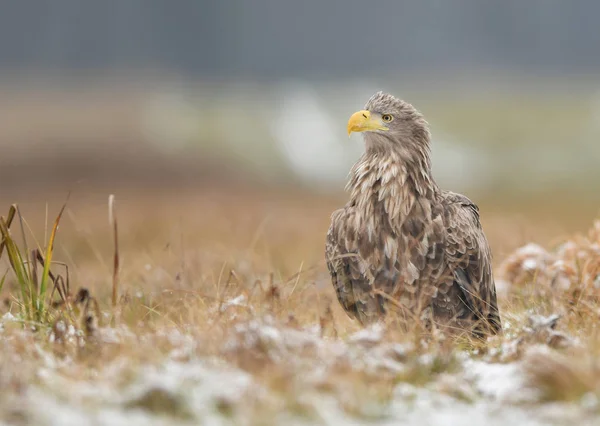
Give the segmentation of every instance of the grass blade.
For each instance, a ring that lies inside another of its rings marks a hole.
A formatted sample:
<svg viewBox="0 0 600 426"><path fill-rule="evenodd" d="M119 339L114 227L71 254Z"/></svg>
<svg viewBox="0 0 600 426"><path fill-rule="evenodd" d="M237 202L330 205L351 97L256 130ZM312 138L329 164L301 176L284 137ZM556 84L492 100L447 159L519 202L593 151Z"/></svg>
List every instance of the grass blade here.
<svg viewBox="0 0 600 426"><path fill-rule="evenodd" d="M5 222L7 231L9 229L11 225L17 210L17 206L18 205L14 204L10 206L9 211L7 218ZM0 242L0 258L1 258L5 245L4 236ZM2 220L4 220L5 219L1 216Z"/></svg>
<svg viewBox="0 0 600 426"><path fill-rule="evenodd" d="M4 286L5 281L6 277L8 274L8 270L7 270L2 277L2 279L0 279L0 292L1 292Z"/></svg>
<svg viewBox="0 0 600 426"><path fill-rule="evenodd" d="M6 250L9 262L15 274L21 291L22 303L25 310L24 314L26 319L30 319L31 310L35 305L35 295L32 288L31 280L27 273L27 269L22 256L16 244L12 238L8 229L7 223L4 218L0 218L0 232L3 238L3 243Z"/></svg>
<svg viewBox="0 0 600 426"><path fill-rule="evenodd" d="M39 296L37 310L41 320L43 318L45 306L45 298L48 286L48 282L50 273L50 266L52 261L54 242L59 224L67 204L70 193L66 200L54 222L46 248L44 265L39 288Z"/></svg>

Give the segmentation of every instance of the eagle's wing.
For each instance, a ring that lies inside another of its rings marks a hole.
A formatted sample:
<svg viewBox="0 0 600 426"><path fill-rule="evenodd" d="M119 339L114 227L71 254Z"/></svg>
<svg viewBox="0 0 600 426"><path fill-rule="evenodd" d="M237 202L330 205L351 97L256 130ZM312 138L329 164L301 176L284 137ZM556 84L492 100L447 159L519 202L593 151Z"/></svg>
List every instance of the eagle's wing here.
<svg viewBox="0 0 600 426"><path fill-rule="evenodd" d="M449 290L448 297L438 297L434 303L439 304L434 308L451 310L459 320L476 321L475 329L476 333L490 333L495 334L501 331L501 323L498 310L495 285L492 273L491 252L479 220L479 213L478 208L473 202L463 195L450 192L444 192L445 217L446 229L446 261L453 278L453 284Z"/></svg>
<svg viewBox="0 0 600 426"><path fill-rule="evenodd" d="M383 312L383 304L380 296L372 293L371 276L368 266L359 254L354 227L354 213L351 207L347 207L334 212L331 217L331 224L326 237L326 262L338 300L347 313L365 325L378 319Z"/></svg>

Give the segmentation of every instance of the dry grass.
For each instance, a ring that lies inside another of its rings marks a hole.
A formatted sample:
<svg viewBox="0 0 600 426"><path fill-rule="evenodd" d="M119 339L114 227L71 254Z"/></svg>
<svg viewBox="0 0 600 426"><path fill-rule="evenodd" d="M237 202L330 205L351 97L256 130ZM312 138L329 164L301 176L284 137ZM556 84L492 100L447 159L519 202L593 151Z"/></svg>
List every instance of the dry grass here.
<svg viewBox="0 0 600 426"><path fill-rule="evenodd" d="M427 343L385 327L362 330L343 313L335 299L323 261L323 242L330 214L340 200L300 193L218 189L191 192L145 193L123 190L116 192L118 234L115 220L109 223L108 191L72 195L57 233L53 259L69 264L70 298L53 295L57 302L34 332L18 310L19 287L14 275L8 273L2 293L5 299L0 358L0 382L8 395L0 401L0 417L14 423L60 424L61 416L88 416L103 424L99 413L112 410L127 413L129 421L207 421L211 418L249 424L274 424L286 421L335 424L342 419L369 421L394 421L400 403L418 408L422 389L467 405L492 398L481 387L481 376L470 377L469 363L518 366L522 383L517 390L531 393L517 402L542 407L550 400L572 405L584 417L595 410L594 400L600 395L600 373L595 360L600 348L597 327L600 304L593 288L598 260L593 244L600 244L599 228L572 240L583 254L569 258L564 249L546 254L552 259L535 273L518 253L500 265L513 250L533 239L549 247L571 224L539 220L537 213L512 220L504 211L481 209L496 256L498 277L508 280L499 299L506 335L492 339L487 349L455 346L441 340ZM61 204L53 198L48 208L35 201L19 200L29 240L36 238L42 248L54 216ZM553 272L560 257L573 271L568 286L558 287ZM42 407L53 406L57 414L45 415L35 408L39 400Z"/></svg>

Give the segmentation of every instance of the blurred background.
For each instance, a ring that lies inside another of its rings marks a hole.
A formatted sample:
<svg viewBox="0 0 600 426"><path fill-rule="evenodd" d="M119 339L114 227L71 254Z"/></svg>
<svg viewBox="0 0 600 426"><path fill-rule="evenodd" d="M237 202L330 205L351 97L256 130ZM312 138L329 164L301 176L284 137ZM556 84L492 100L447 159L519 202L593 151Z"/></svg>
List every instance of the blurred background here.
<svg viewBox="0 0 600 426"><path fill-rule="evenodd" d="M293 190L331 200L332 207L344 202L343 186L349 169L363 149L360 136L346 137L346 121L376 90L385 90L414 104L429 120L433 134L433 169L441 186L465 193L493 217L531 217L533 222L552 221L567 229L586 229L598 208L600 184L600 3L594 0L552 1L545 0L484 2L478 0L362 1L307 0L290 2L277 0L59 0L0 2L0 186L3 209L10 202L47 201L49 192L107 195L110 191L128 190L149 197L160 191L279 191L289 196ZM500 220L496 233L506 231Z"/></svg>

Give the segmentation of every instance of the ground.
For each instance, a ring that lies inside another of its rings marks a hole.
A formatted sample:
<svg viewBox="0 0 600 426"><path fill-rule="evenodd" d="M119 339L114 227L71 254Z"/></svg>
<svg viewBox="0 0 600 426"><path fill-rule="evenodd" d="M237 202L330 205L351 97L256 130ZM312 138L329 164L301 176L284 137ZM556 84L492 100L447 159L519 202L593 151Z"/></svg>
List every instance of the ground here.
<svg viewBox="0 0 600 426"><path fill-rule="evenodd" d="M483 223L493 249L504 335L493 338L483 347L438 340L427 342L380 325L364 329L347 317L335 299L324 262L324 239L331 213L345 198L311 194L301 190L265 189L207 184L192 188L77 188L71 195L57 231L53 260L68 265L71 300L50 308L39 321L23 316L21 289L4 253L1 265L6 274L0 333L0 381L3 391L0 401L0 417L5 424L65 425L258 424L396 424L449 425L470 423L497 425L593 424L600 412L600 370L596 361L600 346L597 329L599 306L595 291L594 261L598 259L592 211L531 201L505 208L491 198L480 203ZM0 214L6 217L10 203L18 201L29 250L37 243L43 248L67 191L47 191L3 194ZM109 224L108 197L114 192L118 230L118 304L112 305L114 254L113 227ZM87 289L99 306L85 312L76 297L81 288ZM10 229L20 246L24 246L18 219ZM572 260L561 243L570 238L575 253ZM64 265L54 263L51 270L66 277ZM577 270L563 272L562 264Z"/></svg>

